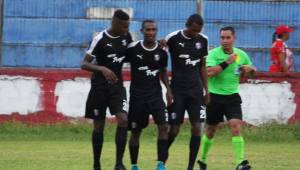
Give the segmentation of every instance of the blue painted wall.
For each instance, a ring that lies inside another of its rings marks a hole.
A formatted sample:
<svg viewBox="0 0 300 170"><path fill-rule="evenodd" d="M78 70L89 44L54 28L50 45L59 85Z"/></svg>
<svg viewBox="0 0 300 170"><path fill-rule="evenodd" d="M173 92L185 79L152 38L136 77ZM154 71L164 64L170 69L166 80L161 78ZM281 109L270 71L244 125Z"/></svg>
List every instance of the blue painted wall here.
<svg viewBox="0 0 300 170"><path fill-rule="evenodd" d="M142 20L146 18L152 18L157 20L159 25L159 37L163 37L168 33L183 27L186 19L189 15L195 12L196 8L196 0L83 0L5 0L4 5L3 50L2 66L50 67L77 68L79 64L90 41L91 41L93 32L100 31L111 25L109 20L104 20L86 19L86 10L91 7L129 7L134 9L134 17L131 26L131 32L138 32ZM270 62L268 49L271 45L271 37L275 27L280 23L284 23L293 26L296 30L292 35L288 45L294 48L300 48L300 43L299 39L300 33L299 29L300 21L300 3L294 2L256 2L234 1L224 1L206 0L204 13L206 24L203 32L209 36L211 46L218 46L218 32L221 27L227 25L233 25L237 30L238 39L236 46L245 48L258 68L263 71L267 70ZM298 50L295 57L296 69L300 72L300 53Z"/></svg>

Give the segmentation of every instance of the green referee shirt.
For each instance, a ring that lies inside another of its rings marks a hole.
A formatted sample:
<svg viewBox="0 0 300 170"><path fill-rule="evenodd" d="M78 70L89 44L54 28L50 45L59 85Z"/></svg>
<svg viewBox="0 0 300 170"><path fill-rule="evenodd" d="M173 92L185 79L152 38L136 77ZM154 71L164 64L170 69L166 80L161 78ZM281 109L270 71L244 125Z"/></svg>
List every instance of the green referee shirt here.
<svg viewBox="0 0 300 170"><path fill-rule="evenodd" d="M208 88L210 93L213 93L223 95L230 95L235 93L239 93L239 86L240 76L239 67L243 65L252 65L252 63L250 59L246 53L242 50L237 48L233 48L234 53L237 54L237 59L231 64L223 71L217 75L208 79ZM224 53L224 52L221 46L211 50L206 60L206 67L215 66L225 61L229 58L229 55Z"/></svg>

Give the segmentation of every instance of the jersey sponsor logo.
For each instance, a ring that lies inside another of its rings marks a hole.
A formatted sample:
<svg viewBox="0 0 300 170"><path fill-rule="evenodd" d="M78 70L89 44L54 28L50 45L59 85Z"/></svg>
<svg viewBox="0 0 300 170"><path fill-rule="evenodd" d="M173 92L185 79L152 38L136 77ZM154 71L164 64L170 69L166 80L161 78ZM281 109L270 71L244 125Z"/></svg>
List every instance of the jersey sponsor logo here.
<svg viewBox="0 0 300 170"><path fill-rule="evenodd" d="M148 68L150 67L146 66L141 66L143 67L138 67L138 70L143 71L147 72L146 73L146 76L151 76L155 77L159 71L157 68L157 70L153 70L153 71Z"/></svg>
<svg viewBox="0 0 300 170"><path fill-rule="evenodd" d="M116 63L121 63L125 58L125 56L123 56L119 58L118 58L116 54L111 54L107 55L107 58L111 58L114 60L111 62Z"/></svg>
<svg viewBox="0 0 300 170"><path fill-rule="evenodd" d="M184 47L184 43L180 42L177 44L182 47L183 49Z"/></svg>
<svg viewBox="0 0 300 170"><path fill-rule="evenodd" d="M115 54L111 54L107 55L107 58L112 58L118 56Z"/></svg>
<svg viewBox="0 0 300 170"><path fill-rule="evenodd" d="M181 54L180 53L179 58L183 58L186 59L190 58L190 55L188 54Z"/></svg>
<svg viewBox="0 0 300 170"><path fill-rule="evenodd" d="M112 45L113 44L110 43L106 44L106 46L112 47Z"/></svg>
<svg viewBox="0 0 300 170"><path fill-rule="evenodd" d="M122 45L125 46L127 46L127 42L126 39L123 39L122 41Z"/></svg>
<svg viewBox="0 0 300 170"><path fill-rule="evenodd" d="M195 45L196 50L197 49L201 49L202 46L200 42L197 42Z"/></svg>
<svg viewBox="0 0 300 170"><path fill-rule="evenodd" d="M200 59L195 60L187 59L186 60L186 65L189 65L196 66L196 64L200 62Z"/></svg>
<svg viewBox="0 0 300 170"><path fill-rule="evenodd" d="M159 71L160 70L156 70L150 71L152 70L146 70L146 74L147 76L151 76L155 77Z"/></svg>
<svg viewBox="0 0 300 170"><path fill-rule="evenodd" d="M143 59L143 55L136 55L137 57L138 58L142 60Z"/></svg>
<svg viewBox="0 0 300 170"><path fill-rule="evenodd" d="M119 58L118 57L114 57L113 59L113 63L119 62L117 63L122 63L122 62L125 58L125 56Z"/></svg>
<svg viewBox="0 0 300 170"><path fill-rule="evenodd" d="M138 70L142 70L140 71L145 70L149 69L148 66L141 66L143 67L139 67Z"/></svg>
<svg viewBox="0 0 300 170"><path fill-rule="evenodd" d="M155 54L154 56L154 60L157 61L161 60L160 59L160 58L159 54Z"/></svg>

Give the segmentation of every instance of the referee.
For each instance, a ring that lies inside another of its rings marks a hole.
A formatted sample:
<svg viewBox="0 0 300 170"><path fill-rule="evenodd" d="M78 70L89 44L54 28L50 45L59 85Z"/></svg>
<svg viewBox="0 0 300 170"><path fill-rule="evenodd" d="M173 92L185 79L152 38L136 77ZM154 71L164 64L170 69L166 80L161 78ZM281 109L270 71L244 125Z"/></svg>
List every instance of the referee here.
<svg viewBox="0 0 300 170"><path fill-rule="evenodd" d="M213 142L213 138L217 129L219 123L223 121L224 115L228 121L228 124L231 130L232 136L232 144L235 155L236 170L250 170L251 168L248 161L244 159L244 140L241 135L242 113L241 105L242 101L239 92L239 81L241 75L249 74L253 74L255 70L250 59L246 53L242 50L234 47L235 37L235 29L232 27L223 27L220 31L220 40L221 46L218 47L210 51L206 61L207 70L209 79L208 80L208 88L211 99L207 107L207 125L206 135L203 135L201 143L201 161L198 161L201 170L207 170L207 156L210 148Z"/></svg>

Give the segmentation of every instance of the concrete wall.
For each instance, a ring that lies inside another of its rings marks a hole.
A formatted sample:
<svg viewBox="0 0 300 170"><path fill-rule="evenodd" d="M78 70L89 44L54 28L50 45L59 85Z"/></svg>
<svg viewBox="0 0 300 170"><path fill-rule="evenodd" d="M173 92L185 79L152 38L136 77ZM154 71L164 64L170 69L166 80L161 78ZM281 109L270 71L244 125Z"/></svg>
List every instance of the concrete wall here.
<svg viewBox="0 0 300 170"><path fill-rule="evenodd" d="M89 78L90 73L78 70L58 70L20 69L0 69L0 122L14 120L31 123L52 122L67 121L71 117L83 117L85 107L85 103L90 86ZM241 85L241 94L243 101L244 120L248 123L256 125L272 121L283 123L300 121L300 83L299 85L300 74L277 75L272 75L260 73L256 79L249 80ZM129 72L124 72L125 80L125 84L128 94L128 88L130 84L130 77Z"/></svg>

